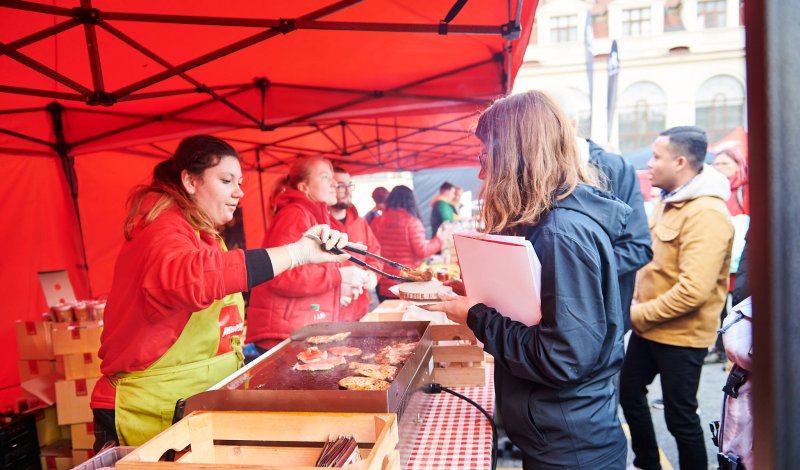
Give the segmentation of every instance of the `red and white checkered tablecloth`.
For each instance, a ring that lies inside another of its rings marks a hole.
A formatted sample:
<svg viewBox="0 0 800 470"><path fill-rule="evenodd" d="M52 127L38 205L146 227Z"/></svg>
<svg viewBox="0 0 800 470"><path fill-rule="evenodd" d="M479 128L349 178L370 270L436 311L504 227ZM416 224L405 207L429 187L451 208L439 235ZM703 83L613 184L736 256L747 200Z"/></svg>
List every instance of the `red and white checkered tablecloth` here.
<svg viewBox="0 0 800 470"><path fill-rule="evenodd" d="M451 470L478 470L491 469L492 432L490 423L480 411L467 402L446 392L433 396L424 426L419 433L406 468L408 470L446 469ZM486 385L482 387L452 387L453 390L473 400L486 410L490 415L494 415L495 394L493 376L493 363L487 363L485 368L486 374Z"/></svg>

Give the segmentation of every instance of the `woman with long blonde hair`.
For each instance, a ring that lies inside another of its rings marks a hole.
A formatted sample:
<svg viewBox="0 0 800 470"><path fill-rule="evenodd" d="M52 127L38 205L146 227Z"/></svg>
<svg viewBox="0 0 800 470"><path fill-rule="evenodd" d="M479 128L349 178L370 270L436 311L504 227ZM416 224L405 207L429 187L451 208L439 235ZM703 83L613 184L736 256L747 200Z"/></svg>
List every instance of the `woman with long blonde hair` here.
<svg viewBox="0 0 800 470"><path fill-rule="evenodd" d="M541 263L541 323L532 326L509 319L496 309L460 295L428 308L446 312L451 320L468 325L495 360L495 380L499 405L508 437L523 451L523 468L625 469L627 445L617 416L614 381L623 361L623 325L613 241L621 235L631 209L597 187L597 178L590 167L581 164L572 126L558 105L544 93L532 91L499 99L481 115L475 132L486 150L479 156L482 167L480 177L484 180L482 217L487 233L524 236L531 243ZM455 285L455 290L463 296L463 286Z"/></svg>

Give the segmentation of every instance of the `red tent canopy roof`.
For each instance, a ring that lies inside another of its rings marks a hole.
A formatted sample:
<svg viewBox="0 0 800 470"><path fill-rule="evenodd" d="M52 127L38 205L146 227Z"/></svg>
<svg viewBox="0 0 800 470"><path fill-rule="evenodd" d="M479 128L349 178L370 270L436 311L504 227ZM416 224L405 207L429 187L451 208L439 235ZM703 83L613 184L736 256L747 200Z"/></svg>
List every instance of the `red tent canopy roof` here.
<svg viewBox="0 0 800 470"><path fill-rule="evenodd" d="M287 154L288 146L296 147L294 154L321 153L374 169L387 168L387 163L376 154L394 152L396 169L459 164L476 151L476 142L469 138L453 141L452 130L467 131L475 113L509 90L529 39L536 2L468 1L448 19L452 5L439 2L370 0L283 2L240 1L234 2L201 1L193 3L56 0L53 5L22 1L3 3L0 37L0 153L53 155L58 136L52 123L53 113L61 115L64 145L73 156L105 150L124 149L176 139L199 132L214 133L240 141L243 147ZM314 133L299 146L296 135ZM395 118L406 127L392 128ZM275 141L284 143L283 147L268 148ZM438 129L425 138L429 128Z"/></svg>

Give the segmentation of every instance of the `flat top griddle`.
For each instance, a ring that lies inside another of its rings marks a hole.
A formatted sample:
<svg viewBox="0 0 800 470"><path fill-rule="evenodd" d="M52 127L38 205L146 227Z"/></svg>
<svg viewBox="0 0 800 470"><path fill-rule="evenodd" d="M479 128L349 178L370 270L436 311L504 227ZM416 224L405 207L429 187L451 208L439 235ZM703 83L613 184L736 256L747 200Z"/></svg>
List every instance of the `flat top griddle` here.
<svg viewBox="0 0 800 470"><path fill-rule="evenodd" d="M386 346L400 343L419 342L428 324L427 322L325 323L310 325L297 330L291 337L292 341L262 360L248 371L246 379L238 382L228 389L247 390L339 390L338 381L342 378L356 374L347 367L350 362L374 363L374 358L364 359L359 356L344 357L347 363L326 371L297 371L292 368L298 361L297 354L309 347L315 346L322 350L338 346L357 347L362 350L362 355L377 353ZM352 334L346 340L317 345L304 341L311 336L334 334L348 331ZM398 378L405 363L398 366ZM412 356L417 353L416 347Z"/></svg>

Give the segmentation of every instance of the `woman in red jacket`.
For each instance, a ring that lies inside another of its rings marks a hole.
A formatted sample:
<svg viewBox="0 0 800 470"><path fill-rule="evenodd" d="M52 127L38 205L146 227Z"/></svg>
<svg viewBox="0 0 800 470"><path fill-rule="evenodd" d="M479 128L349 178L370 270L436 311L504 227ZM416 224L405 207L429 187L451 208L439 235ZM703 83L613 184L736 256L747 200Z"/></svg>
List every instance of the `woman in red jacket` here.
<svg viewBox="0 0 800 470"><path fill-rule="evenodd" d="M397 186L391 192L386 202L386 209L382 216L373 219L371 226L372 230L381 246L382 256L413 268L417 267L429 256L441 250L444 240L452 234L452 226L448 224L443 224L432 239L427 240L424 227L420 218L417 204L412 191L407 186ZM397 298L388 289L398 283L382 276L378 282L378 296L381 301L390 298ZM390 274L397 274L398 270L387 265L384 270Z"/></svg>
<svg viewBox="0 0 800 470"><path fill-rule="evenodd" d="M722 173L729 179L731 194L726 204L732 216L743 214L749 215L748 166L744 156L737 145L718 151L715 156L713 162L713 167Z"/></svg>
<svg viewBox="0 0 800 470"><path fill-rule="evenodd" d="M123 445L139 446L171 424L176 400L204 391L242 366L240 337L242 330L243 303L241 292L266 281L292 267L313 263L344 261L346 256L333 256L320 250L318 244L306 238L287 245L266 250L227 250L217 229L230 221L242 196L242 173L237 153L230 145L215 137L200 135L183 140L172 157L155 166L152 184L136 189L129 201L130 208L125 227L125 241L116 262L112 286L108 298L99 354L103 376L96 384L90 401L94 417L95 451L110 441ZM343 246L347 237L319 225L310 230L331 245Z"/></svg>
<svg viewBox="0 0 800 470"><path fill-rule="evenodd" d="M362 288L367 281L365 271L353 265L320 264L300 267L275 277L273 281L253 289L248 310L248 322L247 341L255 344L262 353L284 340L293 332L312 320L311 305L316 303L325 316L314 321L339 321L341 291L350 287ZM284 191L277 196L275 203L277 211L262 246L269 247L279 246L302 235L311 226L330 223L329 206L336 203L336 183L330 161L320 157L311 157L298 160L291 166Z"/></svg>

